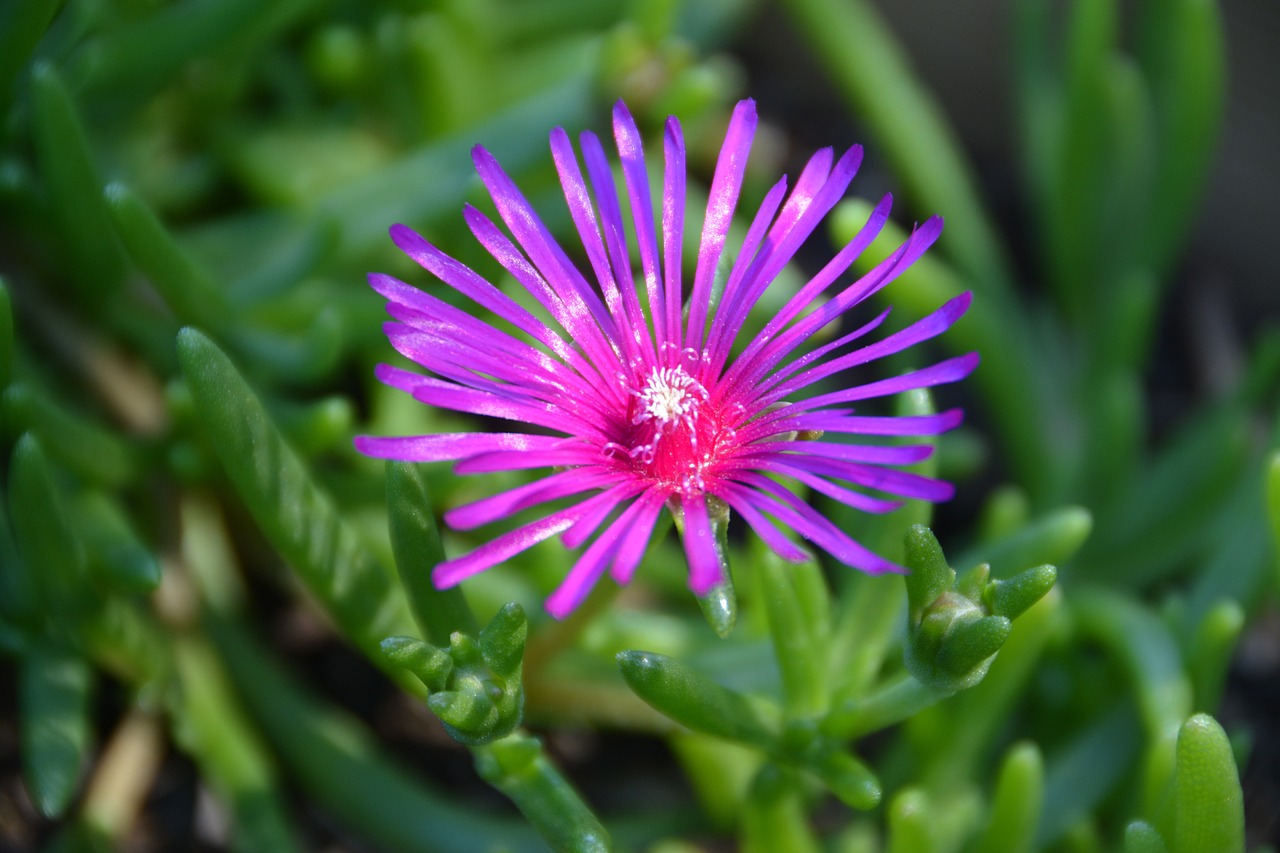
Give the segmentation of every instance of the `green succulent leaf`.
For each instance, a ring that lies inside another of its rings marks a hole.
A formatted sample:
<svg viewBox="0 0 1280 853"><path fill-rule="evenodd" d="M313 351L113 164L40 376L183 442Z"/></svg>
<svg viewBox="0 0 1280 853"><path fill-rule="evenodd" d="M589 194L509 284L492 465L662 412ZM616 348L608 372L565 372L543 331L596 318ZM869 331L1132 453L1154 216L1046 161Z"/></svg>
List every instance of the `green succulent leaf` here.
<svg viewBox="0 0 1280 853"><path fill-rule="evenodd" d="M117 434L92 422L87 418L72 412L24 382L10 385L0 398L0 410L13 430L29 430L40 439L42 446L54 461L87 482L117 488L135 480L141 466L136 449Z"/></svg>
<svg viewBox="0 0 1280 853"><path fill-rule="evenodd" d="M38 440L26 433L14 448L9 474L8 502L14 534L22 564L27 570L42 611L66 638L74 636L96 608L96 602L87 584L88 574L83 544L70 525L64 499L56 485L51 467Z"/></svg>
<svg viewBox="0 0 1280 853"><path fill-rule="evenodd" d="M509 797L554 850L588 853L604 853L615 849L609 833L571 785L547 758L538 739L523 733L517 733L474 750L476 765L482 777Z"/></svg>
<svg viewBox="0 0 1280 853"><path fill-rule="evenodd" d="M430 578L431 570L445 558L426 480L418 464L390 461L385 464L389 531L399 577L419 626L434 645L448 645L450 635L455 631L472 634L478 630L475 621L459 587L437 590Z"/></svg>
<svg viewBox="0 0 1280 853"><path fill-rule="evenodd" d="M76 791L92 737L89 711L93 672L89 662L74 652L41 643L33 643L28 646L21 661L20 678L20 694L23 767L28 789L39 811L47 818L59 818L69 805Z"/></svg>
<svg viewBox="0 0 1280 853"><path fill-rule="evenodd" d="M991 564L994 576L1005 577L1040 564L1060 565L1075 556L1088 540L1093 528L1093 514L1081 507L1068 506L1052 511L1021 527L1015 532L995 542L984 543L974 553L963 558L961 565L982 561Z"/></svg>
<svg viewBox="0 0 1280 853"><path fill-rule="evenodd" d="M836 797L849 807L864 811L872 810L880 804L883 788L878 778L864 763L848 753L841 750L838 744L819 741L816 749L811 750L803 766L823 781Z"/></svg>
<svg viewBox="0 0 1280 853"><path fill-rule="evenodd" d="M993 614L1015 619L1042 598L1055 584L1057 577L1057 569L1051 565L1044 565L1021 573L1007 580L997 580L986 587L983 598L987 606Z"/></svg>
<svg viewBox="0 0 1280 853"><path fill-rule="evenodd" d="M958 626L951 632L937 657L937 666L960 685L960 689L978 682L985 673L991 659L1003 645L1011 632L1012 622L1003 616L988 616Z"/></svg>
<svg viewBox="0 0 1280 853"><path fill-rule="evenodd" d="M1187 654L1196 709L1217 708L1226 682L1229 666L1238 641L1246 623L1246 615L1240 604L1229 599L1218 602L1209 608L1194 632Z"/></svg>
<svg viewBox="0 0 1280 853"><path fill-rule="evenodd" d="M522 607L517 602L510 602L503 606L479 634L479 644L484 663L496 674L507 679L519 680L522 667L523 655L528 633L526 617Z"/></svg>
<svg viewBox="0 0 1280 853"><path fill-rule="evenodd" d="M1163 839L1154 827L1142 820L1135 820L1126 826L1123 843L1123 853L1169 853Z"/></svg>
<svg viewBox="0 0 1280 853"><path fill-rule="evenodd" d="M1195 714L1184 723L1178 735L1175 792L1174 831L1170 853L1198 853L1211 850L1223 853L1243 853L1245 841L1243 795L1231 746L1226 734L1214 718L1206 714Z"/></svg>
<svg viewBox="0 0 1280 853"><path fill-rule="evenodd" d="M87 492L73 506L73 516L85 542L89 566L107 586L124 593L145 593L153 591L159 586L161 577L160 565L150 548L141 541L123 510L116 502L101 492Z"/></svg>
<svg viewBox="0 0 1280 853"><path fill-rule="evenodd" d="M792 572L800 573L805 568L786 565L776 555L764 554L757 561L768 622L782 679L786 710L793 716L811 716L822 712L827 702L826 667L825 648L813 633L817 625L801 603Z"/></svg>
<svg viewBox="0 0 1280 853"><path fill-rule="evenodd" d="M905 563L910 572L906 580L907 585L910 623L917 624L923 620L926 608L933 604L942 594L953 587L957 575L949 565L937 540L929 529L921 525L916 525L909 530L906 538Z"/></svg>
<svg viewBox="0 0 1280 853"><path fill-rule="evenodd" d="M1218 3L1201 0L1175 0L1143 7L1139 22L1139 56L1151 86L1156 118L1160 166L1156 171L1156 185L1149 203L1144 255L1156 269L1167 269L1179 247L1208 173L1209 164L1221 129L1226 90L1226 46L1222 13Z"/></svg>
<svg viewBox="0 0 1280 853"><path fill-rule="evenodd" d="M1270 455L1268 464L1266 490L1272 540L1276 550L1280 553L1280 449ZM1277 578L1280 579L1280 561L1277 563Z"/></svg>
<svg viewBox="0 0 1280 853"><path fill-rule="evenodd" d="M802 794L802 781L793 769L767 762L757 773L751 784L743 810L741 832L743 853L767 853L784 850L800 853L819 853L823 848L810 826Z"/></svg>
<svg viewBox="0 0 1280 853"><path fill-rule="evenodd" d="M933 818L934 806L926 792L918 788L908 788L898 793L889 805L887 818L888 826L887 853L938 853L940 848Z"/></svg>
<svg viewBox="0 0 1280 853"><path fill-rule="evenodd" d="M149 206L128 187L119 183L113 183L105 189L106 203L119 234L134 261L160 293L181 324L200 324L220 332L228 326L229 309L225 293L166 228Z"/></svg>
<svg viewBox="0 0 1280 853"><path fill-rule="evenodd" d="M392 637L383 640L380 646L382 652L390 663L408 670L414 675L433 693L445 690L453 667L453 658L445 651L423 641L409 637Z"/></svg>
<svg viewBox="0 0 1280 853"><path fill-rule="evenodd" d="M1024 741L1014 745L1006 754L998 775L986 826L975 849L988 853L1030 853L1040 815L1044 807L1044 764L1040 751L1034 743Z"/></svg>
<svg viewBox="0 0 1280 853"><path fill-rule="evenodd" d="M670 657L650 652L632 650L618 653L617 661L624 678L635 693L648 704L677 722L696 731L750 744L766 750L773 749L778 740L779 726L776 716L743 694L726 688Z"/></svg>
<svg viewBox="0 0 1280 853"><path fill-rule="evenodd" d="M103 181L97 169L93 150L75 104L61 74L51 64L39 63L31 74L32 125L41 177L49 197L51 215L60 233L63 256L70 267L71 281L85 305L102 306L110 302L120 289L125 273L124 256L116 239L110 216L102 198Z"/></svg>
<svg viewBox="0 0 1280 853"><path fill-rule="evenodd" d="M472 732L489 733L495 729L499 719L499 710L487 693L482 682L477 679L464 677L456 680L459 689L432 693L427 698L427 704L440 719L455 739L461 742L478 744L483 742L484 735L477 737Z"/></svg>
<svg viewBox="0 0 1280 853"><path fill-rule="evenodd" d="M374 558L331 500L313 481L306 467L275 427L255 393L221 350L201 332L187 328L178 337L179 360L201 425L239 496L263 532L327 610L345 635L379 664L383 660L378 648L382 638L403 634L411 620L403 598L389 571Z"/></svg>

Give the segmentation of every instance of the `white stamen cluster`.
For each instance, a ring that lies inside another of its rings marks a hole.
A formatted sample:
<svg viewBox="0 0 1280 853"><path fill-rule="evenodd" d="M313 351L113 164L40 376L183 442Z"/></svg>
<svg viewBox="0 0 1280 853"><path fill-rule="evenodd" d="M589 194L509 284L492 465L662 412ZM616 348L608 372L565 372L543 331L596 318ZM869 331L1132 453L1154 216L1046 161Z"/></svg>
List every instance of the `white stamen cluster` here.
<svg viewBox="0 0 1280 853"><path fill-rule="evenodd" d="M657 420L660 431L668 425L676 422L687 421L696 413L698 406L709 397L704 387L681 367L671 368L654 368L644 387L637 395L641 406L635 417L635 423Z"/></svg>

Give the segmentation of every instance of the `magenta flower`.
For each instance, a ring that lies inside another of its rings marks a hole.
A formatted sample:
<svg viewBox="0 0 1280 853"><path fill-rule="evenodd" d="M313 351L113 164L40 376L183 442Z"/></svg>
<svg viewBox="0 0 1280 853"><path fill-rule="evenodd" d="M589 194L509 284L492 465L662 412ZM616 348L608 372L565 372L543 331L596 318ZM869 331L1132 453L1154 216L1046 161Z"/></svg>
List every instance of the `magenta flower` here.
<svg viewBox="0 0 1280 853"><path fill-rule="evenodd" d="M960 410L915 417L858 416L847 404L962 379L977 365L977 354L963 355L905 375L813 394L815 383L938 336L966 311L971 295L964 293L900 332L863 344L889 311L813 349L803 346L909 267L938 238L943 222L930 218L884 262L813 307L883 228L891 202L886 196L861 231L765 325L762 333L735 348L745 318L775 277L844 194L862 159L857 145L834 162L831 148L813 155L789 195L785 177L767 194L740 247L718 301L712 295L757 122L753 101L736 105L713 178L691 289L684 284L681 252L685 225L685 146L677 119L666 123L664 184L658 231L640 133L622 102L613 109L614 131L631 214L625 219L603 145L590 131L580 136L585 179L566 131L553 130L550 147L591 274L583 276L488 150L473 149L475 166L513 240L478 210L468 206L463 215L479 243L543 306L558 328L538 318L482 277L401 224L389 230L396 245L434 276L504 322L503 328L384 274L370 275L371 286L389 300L386 332L394 348L430 372L428 376L381 364L377 378L428 405L512 421L516 431L356 438L359 451L370 456L420 462L455 460L457 474L545 468L549 472L526 485L450 510L444 520L455 529L472 529L549 502L580 497L435 568L433 583L446 588L555 535L570 549L589 543L545 606L557 618L573 611L607 569L619 584L629 583L664 506L681 515L691 590L701 596L722 580L712 520L730 507L781 557L796 562L810 557L777 526L789 528L849 566L873 573L902 569L866 549L778 481L786 478L859 510L885 513L901 504L887 495L935 501L951 497L951 485L894 468L927 458L931 448L819 441L820 435L913 436L942 433L961 422ZM632 249L639 256L640 285L632 265Z"/></svg>

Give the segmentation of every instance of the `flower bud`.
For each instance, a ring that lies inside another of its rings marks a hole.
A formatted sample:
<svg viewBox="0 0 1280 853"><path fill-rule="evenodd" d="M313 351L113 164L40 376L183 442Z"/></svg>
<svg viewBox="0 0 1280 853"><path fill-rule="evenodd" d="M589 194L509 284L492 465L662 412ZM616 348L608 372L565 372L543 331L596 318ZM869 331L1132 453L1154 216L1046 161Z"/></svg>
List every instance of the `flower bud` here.
<svg viewBox="0 0 1280 853"><path fill-rule="evenodd" d="M407 669L420 679L429 690L427 703L454 739L471 746L485 744L509 734L520 724L523 713L524 697L521 680L523 652L527 635L527 622L521 606L513 602L503 607L481 631L478 638L464 632L453 632L447 651L420 640L406 637L393 637L383 641L380 647L389 661Z"/></svg>
<svg viewBox="0 0 1280 853"><path fill-rule="evenodd" d="M990 567L984 563L957 579L934 535L925 527L918 525L909 530L906 540L906 563L911 572L906 578L909 606L908 637L905 652L905 665L916 679L934 689L948 694L973 686L984 677L994 657L1010 634L1013 620L1051 589L1057 577L1053 566L1036 567L1007 580L989 581Z"/></svg>

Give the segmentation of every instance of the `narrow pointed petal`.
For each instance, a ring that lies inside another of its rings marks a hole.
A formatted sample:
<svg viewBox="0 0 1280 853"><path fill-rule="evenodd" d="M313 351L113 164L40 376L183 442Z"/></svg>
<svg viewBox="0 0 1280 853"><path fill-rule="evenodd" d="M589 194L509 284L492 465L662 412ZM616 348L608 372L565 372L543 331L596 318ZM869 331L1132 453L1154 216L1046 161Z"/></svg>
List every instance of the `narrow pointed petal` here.
<svg viewBox="0 0 1280 853"><path fill-rule="evenodd" d="M669 496L667 490L655 487L650 489L637 498L633 504L635 515L630 519L626 535L622 541L612 569L613 579L622 586L629 583L648 546L655 525Z"/></svg>
<svg viewBox="0 0 1280 853"><path fill-rule="evenodd" d="M563 582L545 602L546 609L552 616L562 619L579 606L606 571L609 565L626 545L636 526L637 518L645 513L645 505L637 500L627 508L584 552L569 572Z"/></svg>
<svg viewBox="0 0 1280 853"><path fill-rule="evenodd" d="M573 524L583 512L589 501L553 514L504 534L462 556L438 564L432 572L432 579L437 588L443 589L456 585L466 578L492 567L563 531Z"/></svg>
<svg viewBox="0 0 1280 853"><path fill-rule="evenodd" d="M654 209L651 197L648 171L645 165L643 142L634 120L622 101L617 101L613 113L614 135L627 188L648 301L649 315L654 327L654 345L658 351L667 339L665 316L666 310L660 268L659 249L654 226Z"/></svg>
<svg viewBox="0 0 1280 853"><path fill-rule="evenodd" d="M754 101L746 100L739 103L733 113L712 181L693 288L690 300L685 346L697 350L702 347L704 326L708 317L712 284L737 203L749 153L757 125L757 119Z"/></svg>
<svg viewBox="0 0 1280 853"><path fill-rule="evenodd" d="M666 122L664 137L664 193L662 219L664 278L667 340L677 351L683 347L681 324L683 300L682 263L686 184L686 151L680 124L674 116Z"/></svg>
<svg viewBox="0 0 1280 853"><path fill-rule="evenodd" d="M418 436L392 437L357 436L355 440L356 449L363 454L377 458L417 462L449 461L463 459L483 453L498 451L524 453L551 447L562 439L518 433L450 433Z"/></svg>
<svg viewBox="0 0 1280 853"><path fill-rule="evenodd" d="M724 579L723 571L717 551L714 532L711 525L705 495L700 492L694 491L684 494L681 500L684 518L683 544L689 565L689 585L695 595L704 595Z"/></svg>

